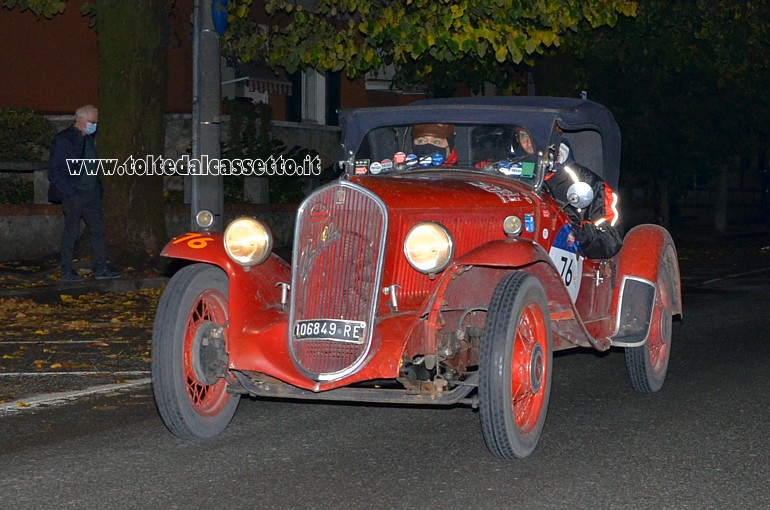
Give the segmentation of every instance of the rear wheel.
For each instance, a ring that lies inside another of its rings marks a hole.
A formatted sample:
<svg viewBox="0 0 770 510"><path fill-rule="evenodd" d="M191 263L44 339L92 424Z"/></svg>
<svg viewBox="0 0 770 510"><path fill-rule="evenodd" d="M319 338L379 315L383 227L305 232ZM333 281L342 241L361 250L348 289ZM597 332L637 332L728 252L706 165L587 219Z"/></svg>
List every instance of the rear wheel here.
<svg viewBox="0 0 770 510"><path fill-rule="evenodd" d="M518 459L528 456L536 446L542 431L547 411L551 386L552 343L546 295L542 286L536 278L526 273L513 272L502 279L495 289L489 308L483 333L479 384L480 418L484 439L491 453L498 457L506 459Z"/></svg>
<svg viewBox="0 0 770 510"><path fill-rule="evenodd" d="M662 388L666 376L670 355L672 331L671 283L668 272L661 266L656 285L656 294L648 341L641 347L625 348L625 358L627 371L633 388L637 391L643 393L650 393L658 391Z"/></svg>
<svg viewBox="0 0 770 510"><path fill-rule="evenodd" d="M174 434L183 438L200 438L218 435L228 426L237 408L239 396L226 392L227 363L228 281L226 274L219 268L203 264L194 264L179 271L169 282L161 297L157 311L152 343L152 382L157 408L167 428Z"/></svg>

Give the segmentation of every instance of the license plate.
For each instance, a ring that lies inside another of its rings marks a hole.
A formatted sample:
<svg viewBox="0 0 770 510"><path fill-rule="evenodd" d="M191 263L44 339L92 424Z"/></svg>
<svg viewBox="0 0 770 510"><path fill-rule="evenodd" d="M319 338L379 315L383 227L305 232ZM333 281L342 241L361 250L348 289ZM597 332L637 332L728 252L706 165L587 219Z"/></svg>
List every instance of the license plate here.
<svg viewBox="0 0 770 510"><path fill-rule="evenodd" d="M364 341L363 336L366 325L364 321L359 321L328 319L318 319L314 320L300 320L295 322L294 329L294 341L309 340L328 340L361 344Z"/></svg>

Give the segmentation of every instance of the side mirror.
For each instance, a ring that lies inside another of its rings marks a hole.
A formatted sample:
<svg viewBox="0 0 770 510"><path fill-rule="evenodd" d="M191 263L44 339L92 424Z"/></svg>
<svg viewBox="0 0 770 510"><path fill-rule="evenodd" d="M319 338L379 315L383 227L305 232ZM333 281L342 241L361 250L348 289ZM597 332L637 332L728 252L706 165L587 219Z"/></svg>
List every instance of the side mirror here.
<svg viewBox="0 0 770 510"><path fill-rule="evenodd" d="M590 184L583 182L579 182L574 184L573 184L568 188L567 195L567 200L569 204L576 208L581 209L590 205L594 198L594 194Z"/></svg>

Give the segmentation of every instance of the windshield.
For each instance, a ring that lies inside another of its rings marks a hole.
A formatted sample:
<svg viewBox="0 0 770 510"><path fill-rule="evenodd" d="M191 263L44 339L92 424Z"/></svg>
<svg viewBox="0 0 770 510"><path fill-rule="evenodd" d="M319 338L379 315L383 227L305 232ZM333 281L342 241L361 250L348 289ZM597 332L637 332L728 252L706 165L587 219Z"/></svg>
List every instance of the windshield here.
<svg viewBox="0 0 770 510"><path fill-rule="evenodd" d="M536 187L539 181L537 153L540 149L527 128L521 125L477 124L472 125L435 123L429 124L400 125L377 127L366 134L352 159L352 173L356 175L384 175L420 171L461 169L501 175L524 182L531 187Z"/></svg>

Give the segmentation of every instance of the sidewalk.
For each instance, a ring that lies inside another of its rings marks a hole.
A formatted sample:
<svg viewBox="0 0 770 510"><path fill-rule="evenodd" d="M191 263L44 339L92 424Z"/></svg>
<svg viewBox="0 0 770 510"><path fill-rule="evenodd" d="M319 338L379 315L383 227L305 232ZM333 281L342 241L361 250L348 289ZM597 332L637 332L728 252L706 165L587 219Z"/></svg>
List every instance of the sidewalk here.
<svg viewBox="0 0 770 510"><path fill-rule="evenodd" d="M155 311L160 294L168 278L157 273L126 270L122 278L111 280L95 280L90 277L82 282L58 282L58 261L50 260L0 263L0 359L0 415L32 405L44 395L46 401L64 400L79 393L134 386L149 379L150 345Z"/></svg>

